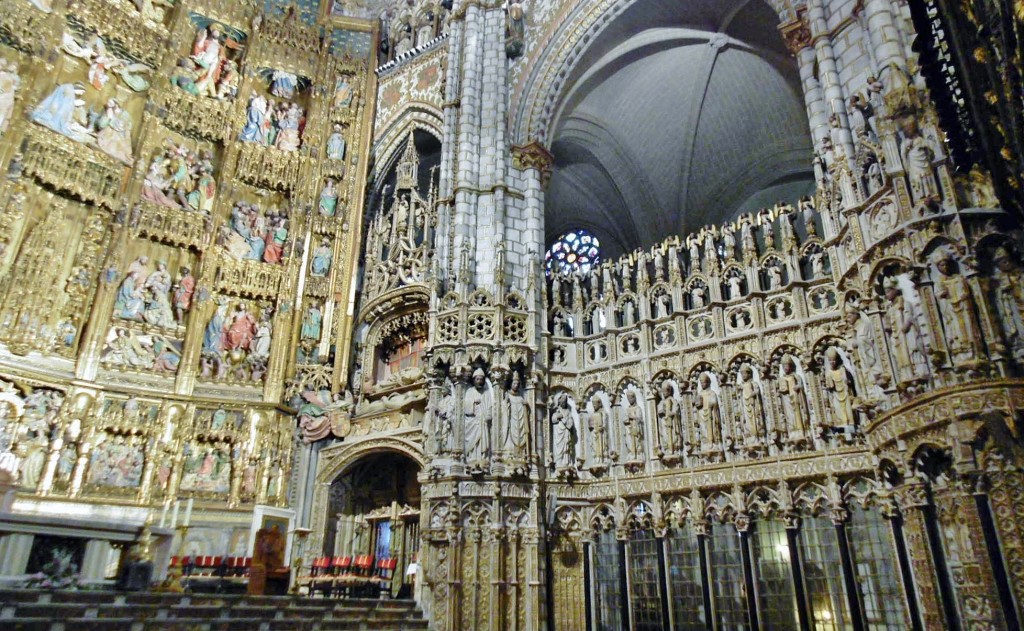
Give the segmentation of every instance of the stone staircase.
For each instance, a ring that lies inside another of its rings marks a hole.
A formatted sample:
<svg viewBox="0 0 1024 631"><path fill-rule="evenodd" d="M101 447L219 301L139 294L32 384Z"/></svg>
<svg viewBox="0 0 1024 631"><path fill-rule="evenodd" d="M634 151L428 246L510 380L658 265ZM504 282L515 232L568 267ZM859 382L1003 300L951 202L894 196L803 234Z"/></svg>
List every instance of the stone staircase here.
<svg viewBox="0 0 1024 631"><path fill-rule="evenodd" d="M0 590L0 629L7 631L370 631L426 631L429 627L420 610L412 600L328 599L297 597L261 597L241 595L214 595L135 593L125 594L106 591L70 591Z"/></svg>

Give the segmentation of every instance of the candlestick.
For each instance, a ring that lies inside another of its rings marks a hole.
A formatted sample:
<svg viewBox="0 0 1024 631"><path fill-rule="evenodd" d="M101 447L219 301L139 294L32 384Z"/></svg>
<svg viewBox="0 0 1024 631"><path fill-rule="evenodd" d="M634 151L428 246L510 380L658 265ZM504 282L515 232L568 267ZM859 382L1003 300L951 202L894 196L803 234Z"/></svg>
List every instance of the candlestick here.
<svg viewBox="0 0 1024 631"><path fill-rule="evenodd" d="M186 508L183 524L186 528L190 526L194 500L194 498L189 498L187 503Z"/></svg>
<svg viewBox="0 0 1024 631"><path fill-rule="evenodd" d="M175 500L174 502L171 521L171 528L177 527L179 507L181 501Z"/></svg>
<svg viewBox="0 0 1024 631"><path fill-rule="evenodd" d="M165 527L166 523L167 515L169 507L169 501L165 501L163 504L161 514L159 525L160 529L161 528Z"/></svg>

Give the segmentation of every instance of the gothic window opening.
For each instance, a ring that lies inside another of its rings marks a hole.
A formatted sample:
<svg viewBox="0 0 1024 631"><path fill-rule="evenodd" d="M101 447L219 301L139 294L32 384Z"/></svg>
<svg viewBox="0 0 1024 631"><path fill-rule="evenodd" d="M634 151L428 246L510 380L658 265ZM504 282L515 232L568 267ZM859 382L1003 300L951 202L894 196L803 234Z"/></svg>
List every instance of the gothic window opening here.
<svg viewBox="0 0 1024 631"><path fill-rule="evenodd" d="M662 617L661 594L661 581L659 567L659 558L661 554L661 547L650 522L649 511L642 505L637 508L634 522L631 526L627 549L628 553L630 606L632 620L631 628L635 631L656 631L665 628L666 624Z"/></svg>
<svg viewBox="0 0 1024 631"><path fill-rule="evenodd" d="M667 551L668 563L669 599L672 607L673 627L676 631L703 631L707 628L702 589L702 570L700 560L700 541L693 531L691 524L687 523L681 527L672 528L665 539Z"/></svg>
<svg viewBox="0 0 1024 631"><path fill-rule="evenodd" d="M740 540L733 524L714 524L711 529L711 536L708 541L710 550L711 566L710 578L716 628L744 631L749 629L747 614L748 610L744 587L743 564Z"/></svg>
<svg viewBox="0 0 1024 631"><path fill-rule="evenodd" d="M834 525L830 520L822 517L805 517L802 522L799 536L801 551L802 571L811 621L815 629L821 631L839 631L853 628L851 623L839 549L838 534Z"/></svg>
<svg viewBox="0 0 1024 631"><path fill-rule="evenodd" d="M778 520L764 520L756 523L752 539L752 553L755 572L759 615L762 627L775 630L797 629L797 610L791 563L791 552L784 523Z"/></svg>
<svg viewBox="0 0 1024 631"><path fill-rule="evenodd" d="M375 375L377 384L395 379L403 370L420 368L425 341L424 337L403 342L399 347L392 347L388 345L382 347L381 352L378 358L377 370Z"/></svg>
<svg viewBox="0 0 1024 631"><path fill-rule="evenodd" d="M623 621L621 617L621 587L619 543L613 530L596 533L594 547L594 618L596 631L616 631L623 628Z"/></svg>
<svg viewBox="0 0 1024 631"><path fill-rule="evenodd" d="M597 237L582 229L577 229L563 234L555 240L545 255L545 271L547 276L557 273L567 276L577 274L586 275L595 267L601 263L601 246Z"/></svg>
<svg viewBox="0 0 1024 631"><path fill-rule="evenodd" d="M908 628L905 612L905 596L901 585L895 552L892 542L892 532L886 521L878 512L855 506L850 510L850 519L846 526L846 532L849 540L859 600L866 628L872 631L895 631Z"/></svg>

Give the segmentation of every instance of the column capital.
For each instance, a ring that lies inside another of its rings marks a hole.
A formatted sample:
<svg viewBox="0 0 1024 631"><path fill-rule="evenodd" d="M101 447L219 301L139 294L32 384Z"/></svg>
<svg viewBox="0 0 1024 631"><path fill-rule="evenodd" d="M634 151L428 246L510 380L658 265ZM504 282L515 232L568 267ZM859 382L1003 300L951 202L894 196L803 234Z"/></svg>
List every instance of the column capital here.
<svg viewBox="0 0 1024 631"><path fill-rule="evenodd" d="M511 149L514 167L521 170L536 169L540 172L542 188L546 188L552 175L554 156L541 142L535 139L523 145L513 145Z"/></svg>
<svg viewBox="0 0 1024 631"><path fill-rule="evenodd" d="M780 25L779 29L781 33L785 44L790 53L795 56L802 50L809 47L813 44L813 39L811 31L804 12L800 12L796 19Z"/></svg>

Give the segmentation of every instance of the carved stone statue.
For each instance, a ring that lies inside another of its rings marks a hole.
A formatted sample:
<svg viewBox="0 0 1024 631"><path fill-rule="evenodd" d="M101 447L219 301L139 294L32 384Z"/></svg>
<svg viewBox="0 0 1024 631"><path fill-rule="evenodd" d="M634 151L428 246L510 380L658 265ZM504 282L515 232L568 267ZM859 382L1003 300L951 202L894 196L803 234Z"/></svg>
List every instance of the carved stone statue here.
<svg viewBox="0 0 1024 631"><path fill-rule="evenodd" d="M699 388L696 397L695 406L697 410L703 436L712 444L719 444L722 440L722 416L719 398L712 385L710 375L706 371L699 376L698 381Z"/></svg>
<svg viewBox="0 0 1024 631"><path fill-rule="evenodd" d="M434 411L434 425L436 440L436 452L440 454L446 454L451 451L453 434L452 417L454 410L454 399L451 382L446 380L436 403L436 407Z"/></svg>
<svg viewBox="0 0 1024 631"><path fill-rule="evenodd" d="M551 412L552 434L552 455L557 468L571 468L576 466L578 434L572 408L571 409L567 394L562 393L557 396L555 405Z"/></svg>
<svg viewBox="0 0 1024 631"><path fill-rule="evenodd" d="M947 342L954 361L970 360L976 358L980 349L981 337L975 314L975 308L973 296L967 280L958 272L956 263L951 255L944 253L934 262L939 274L935 287L935 293L945 332Z"/></svg>
<svg viewBox="0 0 1024 631"><path fill-rule="evenodd" d="M831 346L826 352L826 365L824 371L824 387L828 395L828 400L834 426L852 427L856 424L853 406L854 390L853 379L846 367L838 350Z"/></svg>
<svg viewBox="0 0 1024 631"><path fill-rule="evenodd" d="M667 453L675 453L681 449L681 411L678 403L674 397L672 385L666 381L661 385L661 398L657 405L657 409L662 449Z"/></svg>
<svg viewBox="0 0 1024 631"><path fill-rule="evenodd" d="M790 355L786 353L781 360L782 373L778 380L778 390L781 398L785 421L791 434L795 432L806 434L810 428L810 417L803 379L797 370L796 360Z"/></svg>
<svg viewBox="0 0 1024 631"><path fill-rule="evenodd" d="M899 375L900 382L927 377L927 362L925 342L913 304L907 300L895 277L891 277L884 280L885 297L888 302L884 323Z"/></svg>
<svg viewBox="0 0 1024 631"><path fill-rule="evenodd" d="M493 415L493 400L491 391L486 382L486 374L482 368L477 368L472 375L472 387L467 388L463 401L463 407L466 461L471 463L485 461L491 456L491 435Z"/></svg>
<svg viewBox="0 0 1024 631"><path fill-rule="evenodd" d="M626 407L623 422L626 432L626 438L628 442L629 454L630 459L635 460L643 460L644 441L643 410L637 402L635 391L630 390L626 390Z"/></svg>
<svg viewBox="0 0 1024 631"><path fill-rule="evenodd" d="M744 363L739 370L740 384L740 394L747 430L747 442L758 442L766 436L766 425L763 402L759 385L756 379L755 374L750 364Z"/></svg>
<svg viewBox="0 0 1024 631"><path fill-rule="evenodd" d="M595 464L601 464L607 461L608 455L608 414L604 407L603 400L598 396L594 396L592 400L592 411L588 416L588 428L591 434L591 444L592 454Z"/></svg>
<svg viewBox="0 0 1024 631"><path fill-rule="evenodd" d="M915 201L940 195L933 165L935 158L935 152L927 138L922 135L914 123L904 129L904 137L901 149L901 155Z"/></svg>
<svg viewBox="0 0 1024 631"><path fill-rule="evenodd" d="M509 390L506 394L506 414L507 424L504 448L513 458L520 459L527 458L529 451L530 408L523 396L519 374L514 372Z"/></svg>
<svg viewBox="0 0 1024 631"><path fill-rule="evenodd" d="M993 259L996 268L993 273L995 301L1003 331L1010 345L1018 348L1024 341L1024 275L1015 263L1007 249L1001 246L995 251Z"/></svg>
<svg viewBox="0 0 1024 631"><path fill-rule="evenodd" d="M4 133L9 126L14 110L16 93L20 85L20 78L18 74L18 68L16 63L0 57L0 136Z"/></svg>

